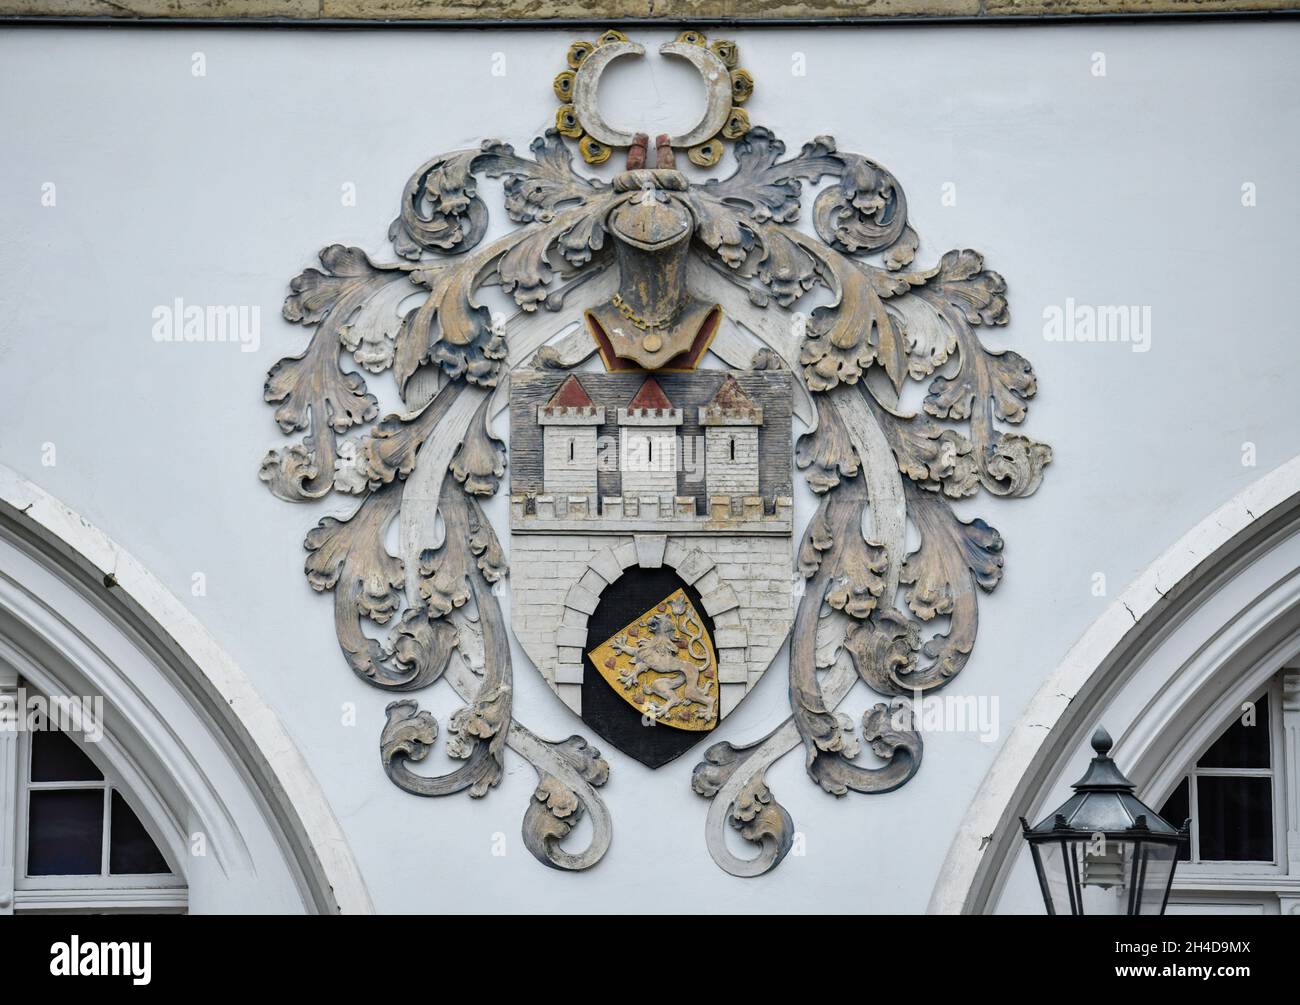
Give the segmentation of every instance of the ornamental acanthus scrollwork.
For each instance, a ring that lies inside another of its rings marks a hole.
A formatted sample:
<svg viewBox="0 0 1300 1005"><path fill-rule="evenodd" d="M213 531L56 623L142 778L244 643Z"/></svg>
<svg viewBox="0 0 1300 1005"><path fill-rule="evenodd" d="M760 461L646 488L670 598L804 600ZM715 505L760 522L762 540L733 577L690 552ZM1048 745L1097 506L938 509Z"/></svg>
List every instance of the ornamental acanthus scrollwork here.
<svg viewBox="0 0 1300 1005"><path fill-rule="evenodd" d="M764 780L772 763L798 749L813 783L834 796L890 792L922 766L922 736L908 715L908 699L950 685L969 663L976 641L979 596L1001 581L1003 538L983 519L959 519L951 502L981 496L1027 496L1037 489L1052 451L1017 431L1036 388L1031 365L1014 350L986 346L983 338L1009 322L1005 281L973 250L952 250L923 266L902 186L882 164L817 135L794 153L746 112L755 86L734 44L687 31L659 51L696 67L706 85L706 112L689 132L652 138L608 124L595 101L604 68L644 48L616 31L572 45L555 83L556 123L522 153L500 140L430 158L405 182L385 257L334 244L292 280L282 314L310 332L306 348L271 367L264 395L289 442L265 456L260 479L287 502L353 499L346 517L324 516L305 535L309 586L333 599L335 629L345 664L367 685L394 693L379 740L383 771L412 795L486 797L500 781L508 748L535 768L538 785L523 815L523 842L541 863L570 871L594 866L609 847L613 826L600 794L611 766L585 735L546 740L523 726L514 703L511 633L586 732L652 766L669 762L714 731L788 645L790 716L766 737L711 742L683 783L710 802L705 840L716 863L734 876L757 876L777 866L792 846L794 822ZM416 692L446 682L464 703L444 724L419 707ZM509 232L490 242L482 179L499 179ZM509 553L481 502L509 492ZM858 682L880 697L857 722L837 709ZM368 381L389 374L402 407L384 416ZM795 525L795 472L817 498L812 518ZM588 847L570 851L564 841L584 813L595 823ZM748 859L727 849L728 825L756 848ZM452 764L440 775L421 772L439 746ZM717 171L729 143L733 164Z"/></svg>

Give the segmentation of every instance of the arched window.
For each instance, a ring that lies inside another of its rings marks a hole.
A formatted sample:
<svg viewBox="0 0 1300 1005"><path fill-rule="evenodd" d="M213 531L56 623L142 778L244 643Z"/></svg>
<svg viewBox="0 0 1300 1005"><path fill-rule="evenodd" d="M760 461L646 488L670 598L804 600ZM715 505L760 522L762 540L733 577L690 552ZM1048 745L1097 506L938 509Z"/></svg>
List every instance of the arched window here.
<svg viewBox="0 0 1300 1005"><path fill-rule="evenodd" d="M1043 684L997 755L955 837L928 906L936 913L1035 913L1043 908L1027 843L1016 834L1019 819L1064 802L1088 757L1088 738L1099 723L1118 739L1116 761L1136 786L1137 795L1172 823L1191 818L1194 843L1175 873L1167 913L1300 914L1300 624L1295 601L1300 591L1300 456L1269 473L1214 511L1149 566L1115 604L1087 630Z"/></svg>
<svg viewBox="0 0 1300 1005"><path fill-rule="evenodd" d="M14 777L3 780L16 793L10 859L0 865L14 870L14 913L56 911L183 913L187 906L187 888L133 807L131 798L103 756L94 756L92 715L77 698L52 699L34 694L29 684L20 680L16 694L23 697L10 716L17 729ZM88 739L80 741L57 727L74 723ZM75 716L66 715L71 703L75 701Z"/></svg>
<svg viewBox="0 0 1300 1005"><path fill-rule="evenodd" d="M1297 723L1300 672L1290 667L1273 677L1262 691L1233 708L1212 741L1201 748L1158 812L1170 822L1190 821L1190 843L1180 859L1167 913L1291 913L1296 904L1300 866L1293 840L1288 842L1287 807L1300 793L1300 781L1295 776Z"/></svg>
<svg viewBox="0 0 1300 1005"><path fill-rule="evenodd" d="M1194 867L1191 871L1180 867L1181 876L1197 872L1234 873L1276 870L1285 833L1278 830L1285 818L1279 799L1282 787L1277 776L1282 742L1276 680L1268 689L1234 711L1234 716L1210 746L1200 754L1159 811L1161 816L1175 824L1191 819L1191 842L1179 859Z"/></svg>
<svg viewBox="0 0 1300 1005"><path fill-rule="evenodd" d="M729 458L731 461L735 461L736 447L735 437L733 436L729 438Z"/></svg>
<svg viewBox="0 0 1300 1005"><path fill-rule="evenodd" d="M181 604L120 546L36 487L0 465L0 913L137 911L205 913L243 903L272 912L369 912L373 906L329 805L282 726L245 676ZM112 590L105 590L104 555L113 556ZM63 733L33 728L43 716Z"/></svg>

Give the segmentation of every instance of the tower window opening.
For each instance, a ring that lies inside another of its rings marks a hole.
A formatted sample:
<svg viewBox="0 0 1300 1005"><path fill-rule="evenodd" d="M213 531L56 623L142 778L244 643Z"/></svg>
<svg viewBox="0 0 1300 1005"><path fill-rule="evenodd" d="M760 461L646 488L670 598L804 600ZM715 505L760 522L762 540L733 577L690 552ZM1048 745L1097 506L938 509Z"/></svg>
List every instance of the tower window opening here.
<svg viewBox="0 0 1300 1005"><path fill-rule="evenodd" d="M735 459L735 440L734 436L729 439L729 459L734 462Z"/></svg>

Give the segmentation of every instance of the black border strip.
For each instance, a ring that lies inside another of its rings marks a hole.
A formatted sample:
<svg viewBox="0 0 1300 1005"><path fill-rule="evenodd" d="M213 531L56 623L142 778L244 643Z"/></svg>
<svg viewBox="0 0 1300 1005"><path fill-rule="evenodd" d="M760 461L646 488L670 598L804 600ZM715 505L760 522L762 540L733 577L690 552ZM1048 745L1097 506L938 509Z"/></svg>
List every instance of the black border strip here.
<svg viewBox="0 0 1300 1005"><path fill-rule="evenodd" d="M1112 12L1053 14L961 15L885 15L840 17L768 18L750 16L716 17L638 17L522 19L518 18L406 19L245 17L154 17L54 15L0 15L0 28L11 27L282 29L353 30L415 29L420 30L563 30L605 28L662 29L666 27L772 29L859 27L994 27L1095 24L1224 22L1228 21L1277 21L1294 19L1300 12L1299 7L1267 10L1208 10L1152 12Z"/></svg>

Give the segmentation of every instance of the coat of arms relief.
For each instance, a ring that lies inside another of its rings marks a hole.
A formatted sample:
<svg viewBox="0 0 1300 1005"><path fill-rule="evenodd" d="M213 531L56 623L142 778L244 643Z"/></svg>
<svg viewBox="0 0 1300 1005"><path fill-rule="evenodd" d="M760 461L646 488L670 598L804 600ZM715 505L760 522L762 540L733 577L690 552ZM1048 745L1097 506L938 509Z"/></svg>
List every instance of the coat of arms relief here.
<svg viewBox="0 0 1300 1005"><path fill-rule="evenodd" d="M608 124L596 101L602 73L614 60L645 51L617 30L573 44L555 84L556 123L522 155L501 141L433 157L409 178L390 229L391 261L335 244L291 283L283 315L312 329L306 350L273 366L264 391L282 431L300 439L267 455L260 476L278 497L297 502L356 496L350 516L322 518L305 538L310 586L333 596L337 637L347 664L366 684L396 693L378 744L390 780L415 796L487 795L500 779L507 746L535 767L539 783L523 818L524 844L543 864L572 871L596 864L609 846L613 826L598 791L611 775L598 743L658 768L705 743L688 783L708 801L707 849L727 873L753 877L776 867L790 849L795 825L764 780L769 765L800 748L809 777L830 795L889 792L920 770L923 741L910 716L910 699L950 684L972 656L980 591L992 591L1002 575L1002 537L982 519L959 519L949 500L1034 493L1051 449L1005 427L1022 424L1036 384L1029 363L1011 349L985 347L979 333L1008 323L1004 281L973 250L950 251L922 269L902 187L882 165L818 135L795 154L745 113L755 86L733 43L688 30L659 51L694 65L705 83L706 110L690 132L653 138ZM587 734L554 741L532 734L516 716L509 632ZM711 738L788 645L790 718L767 736L744 742ZM482 177L501 179L510 233L484 246L490 209L477 190ZM410 694L445 680L465 702L443 727ZM393 375L403 408L382 418L366 374ZM881 697L857 722L836 709L859 682ZM795 526L795 474L819 497L814 517ZM509 527L494 528L479 502L506 491ZM563 841L584 812L595 824L587 848L570 851ZM440 737L455 766L440 775L420 772ZM727 825L755 847L749 858L727 848ZM515 313L494 316L489 298L511 299ZM718 170L729 144L734 165Z"/></svg>

